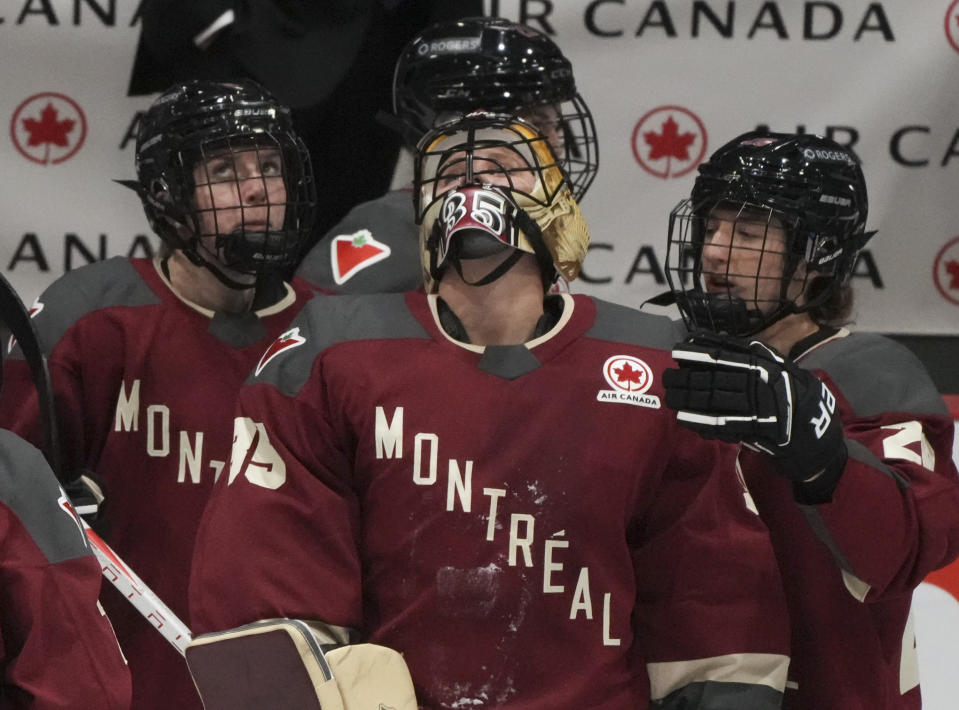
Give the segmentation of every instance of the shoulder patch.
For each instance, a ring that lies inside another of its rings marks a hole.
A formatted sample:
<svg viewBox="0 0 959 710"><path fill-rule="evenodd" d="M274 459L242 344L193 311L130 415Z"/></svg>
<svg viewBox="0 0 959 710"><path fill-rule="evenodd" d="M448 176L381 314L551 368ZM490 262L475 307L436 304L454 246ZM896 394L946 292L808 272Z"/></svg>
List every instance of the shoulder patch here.
<svg viewBox="0 0 959 710"><path fill-rule="evenodd" d="M306 339L300 335L300 327L294 327L280 335L267 349L261 357L253 374L257 377L270 361L281 353L305 343Z"/></svg>
<svg viewBox="0 0 959 710"><path fill-rule="evenodd" d="M658 396L646 394L653 383L653 371L645 361L630 355L615 355L608 358L604 364L602 374L611 389L607 390L600 390L597 394L597 401L617 402L658 409L662 406Z"/></svg>
<svg viewBox="0 0 959 710"><path fill-rule="evenodd" d="M330 251L332 273L336 284L341 285L358 272L389 257L391 253L390 247L386 244L375 239L370 231L366 229L362 229L352 234L336 236L331 240Z"/></svg>

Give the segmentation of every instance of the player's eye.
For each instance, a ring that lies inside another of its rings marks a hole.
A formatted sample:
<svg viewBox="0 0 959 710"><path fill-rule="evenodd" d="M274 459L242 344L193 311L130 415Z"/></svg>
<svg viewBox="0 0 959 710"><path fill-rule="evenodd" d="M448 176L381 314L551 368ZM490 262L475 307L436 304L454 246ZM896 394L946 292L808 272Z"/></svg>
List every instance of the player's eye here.
<svg viewBox="0 0 959 710"><path fill-rule="evenodd" d="M282 175L282 169L283 165L281 156L278 151L263 151L258 156L261 176L269 177L273 177Z"/></svg>
<svg viewBox="0 0 959 710"><path fill-rule="evenodd" d="M234 162L230 159L212 159L207 165L207 174L212 182L220 182L234 179L236 172Z"/></svg>
<svg viewBox="0 0 959 710"><path fill-rule="evenodd" d="M746 222L738 222L734 233L738 236L750 241L765 239L766 232L765 225L761 224Z"/></svg>

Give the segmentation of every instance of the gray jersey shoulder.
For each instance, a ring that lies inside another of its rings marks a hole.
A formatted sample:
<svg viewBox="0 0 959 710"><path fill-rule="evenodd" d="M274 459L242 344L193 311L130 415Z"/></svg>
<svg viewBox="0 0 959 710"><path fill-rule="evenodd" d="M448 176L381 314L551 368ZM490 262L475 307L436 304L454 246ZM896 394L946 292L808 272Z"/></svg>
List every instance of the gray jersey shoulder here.
<svg viewBox="0 0 959 710"><path fill-rule="evenodd" d="M357 205L310 249L298 268L296 275L318 287L344 294L403 292L422 288L423 278L419 250L418 227L415 223L412 196L410 190L393 190L376 199ZM362 259L359 268L351 268L356 262L351 258L344 264L337 263L338 248L348 249L337 240L348 242L357 238L371 242L374 257Z"/></svg>
<svg viewBox="0 0 959 710"><path fill-rule="evenodd" d="M74 324L86 315L97 310L117 306L136 306L156 304L161 300L142 278L127 257L113 257L104 261L94 263L66 273L51 284L38 299L43 308L34 317L41 344L48 353L53 347Z"/></svg>
<svg viewBox="0 0 959 710"><path fill-rule="evenodd" d="M588 337L669 351L685 337L686 332L682 322L673 320L665 316L644 312L635 308L606 301L596 298L592 298L597 308L596 321L586 334Z"/></svg>
<svg viewBox="0 0 959 710"><path fill-rule="evenodd" d="M0 429L0 498L6 506L20 521L49 562L54 563L83 556L90 552L77 522L70 511L60 505L61 496L65 499L59 485L41 452L18 436L6 430Z"/></svg>
<svg viewBox="0 0 959 710"><path fill-rule="evenodd" d="M284 349L282 343L290 343L289 351L277 355L274 363L248 378L248 384L262 382L271 383L287 395L293 396L309 378L315 361L323 352L339 344L367 340L411 338L429 340L431 336L409 311L404 293L353 295L321 295L310 300L294 320L285 334L267 350L266 358L273 348Z"/></svg>
<svg viewBox="0 0 959 710"><path fill-rule="evenodd" d="M920 360L906 347L886 337L871 333L851 333L845 337L835 338L814 349L799 360L804 369L825 371L839 388L858 416L872 416L886 411L909 412L919 414L948 414L948 409Z"/></svg>

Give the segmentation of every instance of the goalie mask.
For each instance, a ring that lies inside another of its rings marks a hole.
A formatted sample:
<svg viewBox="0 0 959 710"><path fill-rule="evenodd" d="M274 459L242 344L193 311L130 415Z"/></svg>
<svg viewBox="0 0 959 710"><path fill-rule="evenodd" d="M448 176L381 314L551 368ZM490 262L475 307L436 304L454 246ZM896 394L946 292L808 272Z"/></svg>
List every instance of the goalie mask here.
<svg viewBox="0 0 959 710"><path fill-rule="evenodd" d="M150 227L172 248L182 250L193 263L207 267L225 284L234 288L248 288L247 279L236 280L235 275L257 275L283 272L294 266L310 233L315 212L315 187L306 146L294 131L289 111L254 81L234 82L193 81L173 87L155 100L141 121L136 148L137 183L124 183L139 192Z"/></svg>
<svg viewBox="0 0 959 710"><path fill-rule="evenodd" d="M595 176L598 165L598 146L594 123L589 109L577 91L570 62L549 37L529 27L499 18L477 17L433 25L411 40L400 55L395 68L393 90L395 114L405 126L405 133L413 145L422 135L440 124L475 111L517 115L532 123L550 142L570 183L571 189L577 200L581 200Z"/></svg>
<svg viewBox="0 0 959 710"><path fill-rule="evenodd" d="M434 291L445 269L452 265L462 276L461 260L488 256L510 249L514 252L486 276L472 283L477 286L490 283L508 270L525 253L535 254L546 291L561 276L569 282L577 277L590 241L586 224L548 141L527 122L511 117L477 112L428 132L420 142L414 165L414 199L427 292Z"/></svg>
<svg viewBox="0 0 959 710"><path fill-rule="evenodd" d="M670 212L666 276L687 327L744 336L756 334L788 315L820 307L842 287L851 275L858 253L874 232L866 232L867 196L863 173L856 155L827 138L811 135L777 134L757 131L744 134L720 148L701 166L690 198L681 202Z"/></svg>

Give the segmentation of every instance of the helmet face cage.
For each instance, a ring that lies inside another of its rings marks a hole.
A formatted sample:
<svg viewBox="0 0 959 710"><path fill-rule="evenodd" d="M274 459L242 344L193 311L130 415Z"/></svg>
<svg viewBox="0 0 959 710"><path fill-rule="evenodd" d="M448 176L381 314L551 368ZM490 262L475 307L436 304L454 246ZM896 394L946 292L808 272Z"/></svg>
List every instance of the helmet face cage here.
<svg viewBox="0 0 959 710"><path fill-rule="evenodd" d="M516 115L535 125L549 140L566 173L575 198L582 199L594 179L598 164L598 145L593 118L586 104L577 92L570 63L551 39L536 30L498 18L471 18L432 26L411 41L400 56L394 74L394 111L417 137L454 118L476 111Z"/></svg>
<svg viewBox="0 0 959 710"><path fill-rule="evenodd" d="M683 201L670 213L666 275L687 326L744 336L755 334L788 314L808 311L826 301L850 276L858 253L871 234L865 232L867 204L864 179L856 157L833 142L817 136L754 132L745 134L719 149L700 168L691 199ZM821 286L814 298L806 298L808 286L815 277Z"/></svg>
<svg viewBox="0 0 959 710"><path fill-rule="evenodd" d="M805 291L810 274L803 268L798 268L801 262L794 250L795 225L786 216L764 207L745 203L695 206L690 200L683 200L670 214L667 255L667 278L680 306L687 327L746 336L760 331L768 324L793 311L795 299Z"/></svg>
<svg viewBox="0 0 959 710"><path fill-rule="evenodd" d="M137 144L137 172L146 215L155 232L173 248L182 250L196 263L217 263L241 274L257 274L287 270L295 264L312 228L315 206L315 186L306 147L293 130L288 110L253 82L228 83L197 81L175 87L156 100L142 121Z"/></svg>

